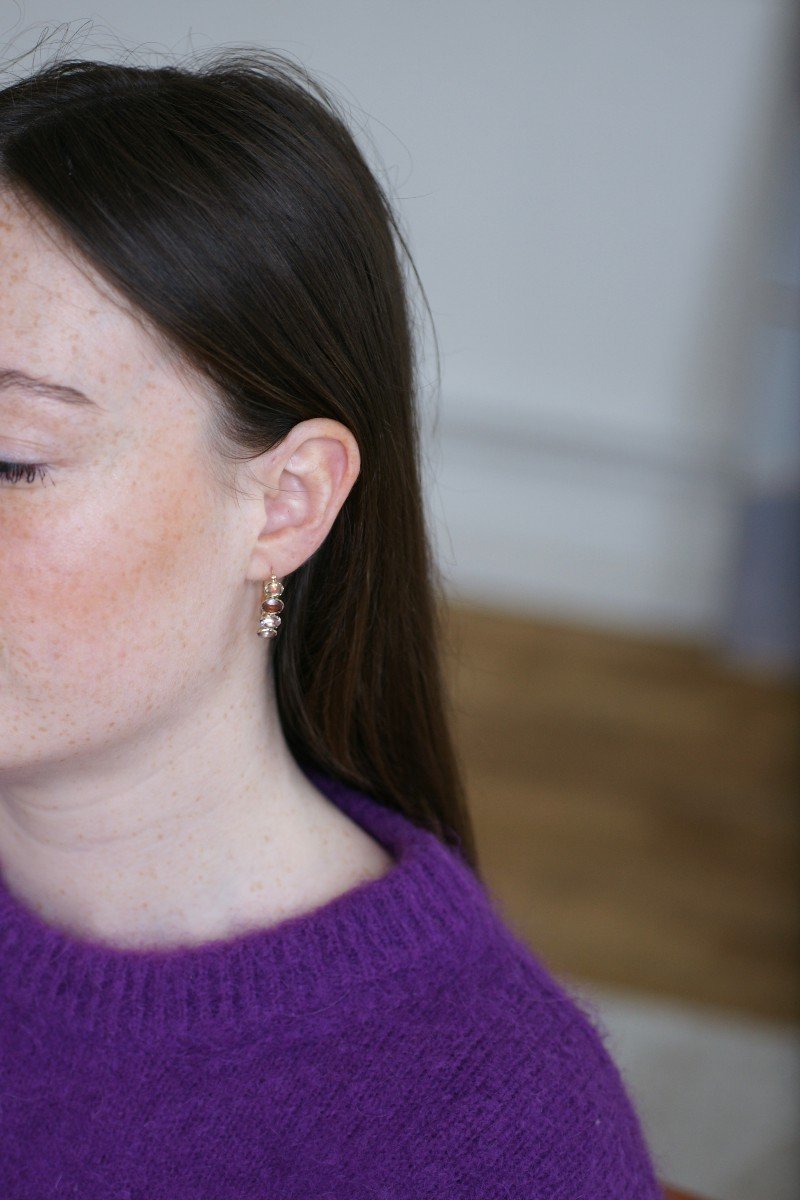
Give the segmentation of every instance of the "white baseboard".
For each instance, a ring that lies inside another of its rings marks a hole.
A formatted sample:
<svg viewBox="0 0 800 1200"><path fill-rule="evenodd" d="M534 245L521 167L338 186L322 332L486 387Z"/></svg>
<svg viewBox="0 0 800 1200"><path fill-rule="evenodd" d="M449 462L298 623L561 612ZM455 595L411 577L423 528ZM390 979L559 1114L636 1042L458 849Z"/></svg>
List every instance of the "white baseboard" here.
<svg viewBox="0 0 800 1200"><path fill-rule="evenodd" d="M426 444L426 489L433 536L449 597L515 612L572 619L617 628L712 641L721 631L730 592L730 568L736 524L736 482L720 451L667 439L626 436L624 430L560 428L529 415L522 423L499 406L451 403L439 410L434 438Z"/></svg>

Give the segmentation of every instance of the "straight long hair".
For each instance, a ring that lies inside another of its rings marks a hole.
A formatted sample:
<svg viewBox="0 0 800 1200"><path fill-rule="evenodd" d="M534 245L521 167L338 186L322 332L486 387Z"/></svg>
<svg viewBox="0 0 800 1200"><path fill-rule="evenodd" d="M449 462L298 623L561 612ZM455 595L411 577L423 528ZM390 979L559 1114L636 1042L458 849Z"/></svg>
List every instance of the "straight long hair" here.
<svg viewBox="0 0 800 1200"><path fill-rule="evenodd" d="M424 509L420 461L419 380L405 262L424 292L391 200L365 161L337 101L297 63L276 51L241 46L200 56L191 64L131 65L70 58L48 63L0 88L0 184L37 213L111 284L165 349L190 368L212 399L212 438L223 483L230 467L274 448L298 422L320 416L346 425L358 443L362 469L323 543L284 583L288 617L270 648L277 705L286 742L294 757L374 796L453 846L480 879L474 835L452 732L452 701L444 680L445 600Z"/></svg>

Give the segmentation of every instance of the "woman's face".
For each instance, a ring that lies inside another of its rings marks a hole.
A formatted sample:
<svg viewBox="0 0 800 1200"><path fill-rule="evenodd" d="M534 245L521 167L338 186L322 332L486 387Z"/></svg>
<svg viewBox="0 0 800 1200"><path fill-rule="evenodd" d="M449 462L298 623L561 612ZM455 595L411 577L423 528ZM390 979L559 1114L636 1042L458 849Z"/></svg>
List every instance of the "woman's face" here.
<svg viewBox="0 0 800 1200"><path fill-rule="evenodd" d="M138 730L191 701L206 678L212 680L241 629L245 603L255 629L259 597L244 585L243 574L253 533L214 478L203 439L208 410L143 329L61 253L8 192L0 192L0 463L44 464L14 481L0 475L0 783L17 771L104 751L114 756ZM83 391L93 403L68 402L43 395L10 371L18 371Z"/></svg>

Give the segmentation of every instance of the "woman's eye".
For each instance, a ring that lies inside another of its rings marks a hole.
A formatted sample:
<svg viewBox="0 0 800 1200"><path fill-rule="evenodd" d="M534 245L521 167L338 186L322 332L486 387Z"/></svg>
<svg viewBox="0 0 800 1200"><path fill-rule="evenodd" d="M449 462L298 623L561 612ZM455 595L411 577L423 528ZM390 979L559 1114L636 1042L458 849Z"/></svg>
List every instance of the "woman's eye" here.
<svg viewBox="0 0 800 1200"><path fill-rule="evenodd" d="M43 482L48 473L47 465L43 464L0 461L0 482L5 481L12 484L16 484L23 478L29 483L33 482L38 472Z"/></svg>

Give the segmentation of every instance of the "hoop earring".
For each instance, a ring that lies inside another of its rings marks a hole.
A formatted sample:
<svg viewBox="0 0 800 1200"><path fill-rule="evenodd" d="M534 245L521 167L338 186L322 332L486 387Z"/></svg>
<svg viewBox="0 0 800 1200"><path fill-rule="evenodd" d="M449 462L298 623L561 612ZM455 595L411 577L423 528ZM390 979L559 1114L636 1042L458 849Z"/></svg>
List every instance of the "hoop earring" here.
<svg viewBox="0 0 800 1200"><path fill-rule="evenodd" d="M277 579L273 571L269 581L265 581L263 587L264 593L261 605L261 614L257 634L260 638L273 638L277 637L281 619L279 615L284 608L284 604L280 597L284 589L283 583Z"/></svg>

